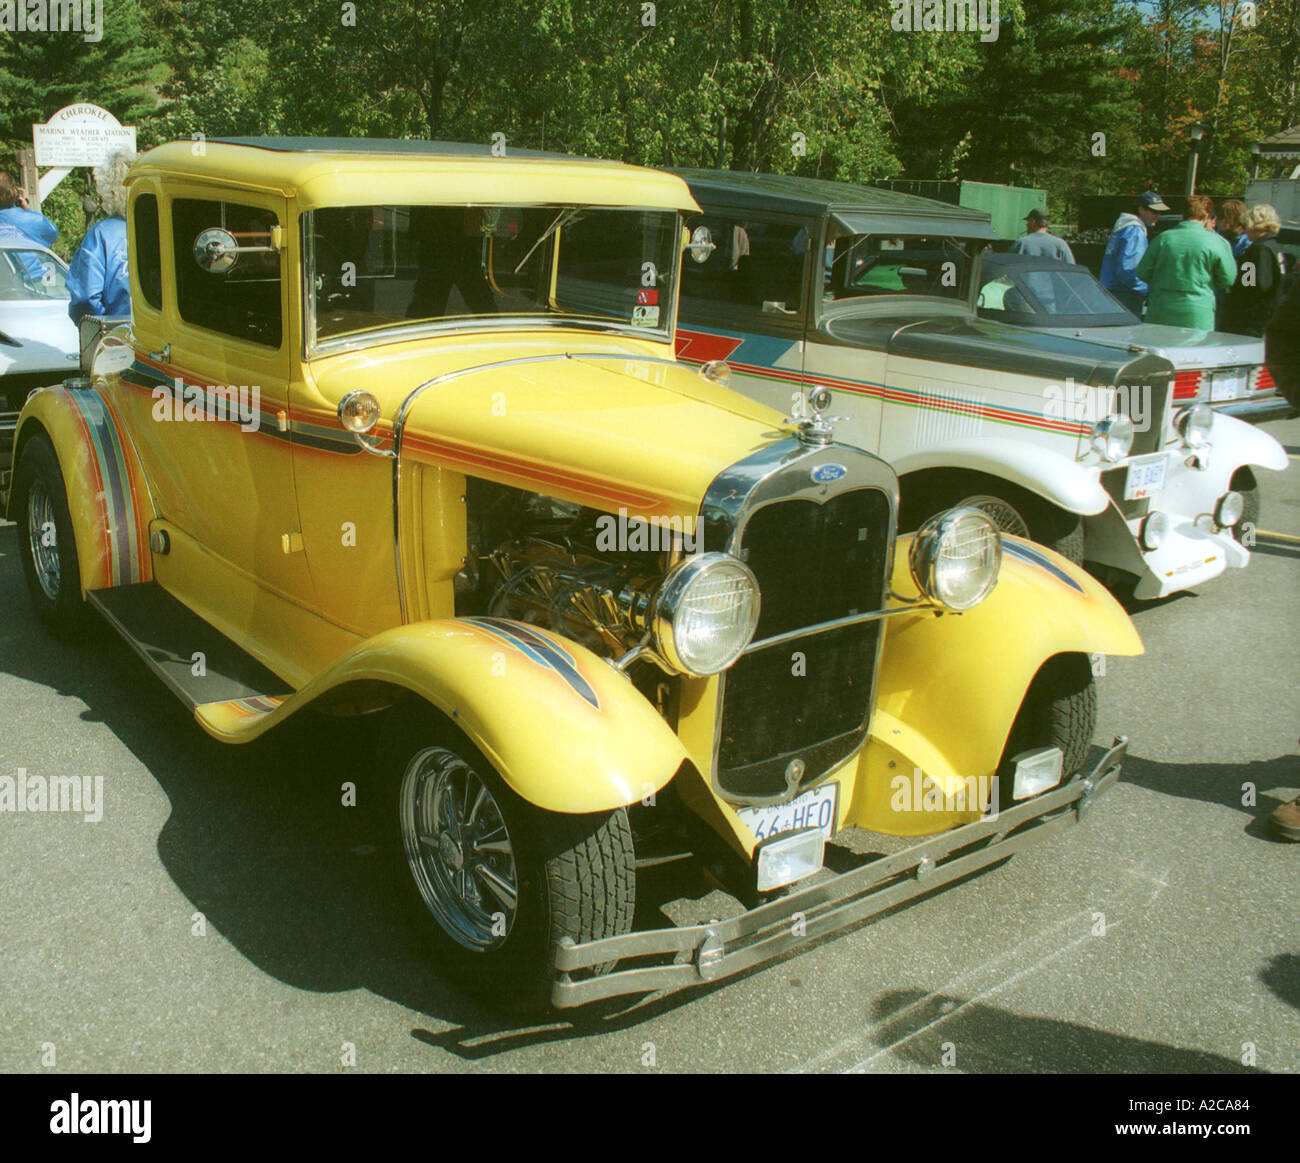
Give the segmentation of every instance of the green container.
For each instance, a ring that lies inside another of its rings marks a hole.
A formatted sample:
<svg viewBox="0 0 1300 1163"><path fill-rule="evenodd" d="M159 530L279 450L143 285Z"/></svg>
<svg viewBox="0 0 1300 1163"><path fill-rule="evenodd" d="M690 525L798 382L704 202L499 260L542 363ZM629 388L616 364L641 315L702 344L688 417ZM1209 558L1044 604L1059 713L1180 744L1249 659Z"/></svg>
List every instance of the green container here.
<svg viewBox="0 0 1300 1163"><path fill-rule="evenodd" d="M1047 210L1047 196L1045 190L970 181L962 181L960 185L959 205L985 211L991 216L992 226L1000 239L1016 239L1025 233L1024 217L1032 208Z"/></svg>

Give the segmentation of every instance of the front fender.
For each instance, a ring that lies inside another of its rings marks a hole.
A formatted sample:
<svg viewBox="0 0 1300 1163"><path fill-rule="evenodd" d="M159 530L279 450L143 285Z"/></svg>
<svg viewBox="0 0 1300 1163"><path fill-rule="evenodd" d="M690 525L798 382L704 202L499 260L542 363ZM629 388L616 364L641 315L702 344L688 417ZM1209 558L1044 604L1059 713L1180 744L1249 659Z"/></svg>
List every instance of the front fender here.
<svg viewBox="0 0 1300 1163"><path fill-rule="evenodd" d="M631 804L666 786L688 756L676 734L633 685L594 653L567 639L536 627L503 619L465 618L419 622L385 631L363 643L282 702L266 699L207 704L196 709L196 718L209 733L226 742L246 742L332 690L351 684L376 684L408 690L433 705L468 736L516 793L537 807L564 814L604 811Z"/></svg>
<svg viewBox="0 0 1300 1163"><path fill-rule="evenodd" d="M886 621L872 739L860 758L849 822L854 825L892 834L912 835L932 833L975 816L915 810L899 811L890 806L896 777L911 777L914 766L948 792L956 792L970 777L988 779L995 773L1011 727L1032 679L1045 661L1060 653L1135 655L1144 651L1135 626L1117 602L1097 581L1059 555L1036 544L1004 534L1002 567L997 585L985 602L965 613L898 615ZM907 568L907 539L900 539L892 585L899 594L915 593Z"/></svg>
<svg viewBox="0 0 1300 1163"><path fill-rule="evenodd" d="M38 389L30 395L19 417L14 446L15 472L25 443L42 430L52 442L64 482L79 562L81 591L91 590L152 580L152 561L148 544L149 524L155 515L145 478L121 419L110 401L93 388L73 389L58 386ZM16 521L11 498L7 516Z"/></svg>
<svg viewBox="0 0 1300 1163"><path fill-rule="evenodd" d="M1000 478L1041 496L1063 509L1082 515L1100 513L1110 504L1110 498L1099 480L1099 468L1081 465L1070 457L1035 444L996 437L951 441L902 454L893 460L893 466L900 477L926 470L967 469Z"/></svg>
<svg viewBox="0 0 1300 1163"><path fill-rule="evenodd" d="M1280 472L1288 467L1288 456L1283 446L1272 435L1245 421L1229 415L1215 413L1210 434L1211 451L1210 458L1212 466L1217 459L1224 458L1235 467L1246 465L1257 466Z"/></svg>

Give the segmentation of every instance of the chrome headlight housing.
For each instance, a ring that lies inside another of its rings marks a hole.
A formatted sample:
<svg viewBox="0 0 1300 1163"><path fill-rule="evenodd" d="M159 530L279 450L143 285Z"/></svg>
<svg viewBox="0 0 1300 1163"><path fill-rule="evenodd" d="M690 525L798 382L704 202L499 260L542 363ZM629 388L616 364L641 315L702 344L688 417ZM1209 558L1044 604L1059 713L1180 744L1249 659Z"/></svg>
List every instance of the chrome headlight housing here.
<svg viewBox="0 0 1300 1163"><path fill-rule="evenodd" d="M757 627L760 609L760 595L757 579L743 562L727 553L711 552L685 559L669 571L652 598L650 622L657 654L676 671L701 677L716 674L730 666L748 646Z"/></svg>
<svg viewBox="0 0 1300 1163"><path fill-rule="evenodd" d="M954 611L970 609L986 598L996 584L1001 562L1001 536L995 524L985 513L973 508L958 508L936 515L924 524L915 536L909 557L912 579L923 595Z"/></svg>
<svg viewBox="0 0 1300 1163"><path fill-rule="evenodd" d="M350 391L340 400L337 410L340 422L345 429L354 434L365 434L374 428L380 416L380 404L377 398L368 391L359 389Z"/></svg>
<svg viewBox="0 0 1300 1163"><path fill-rule="evenodd" d="M1140 540L1143 548L1149 551L1153 551L1161 546L1171 527L1171 521L1166 513L1158 511L1151 511L1144 520L1140 528Z"/></svg>
<svg viewBox="0 0 1300 1163"><path fill-rule="evenodd" d="M1125 415L1113 413L1094 424L1091 435L1091 446L1103 460L1110 462L1118 462L1128 455L1133 443L1134 431L1132 420Z"/></svg>
<svg viewBox="0 0 1300 1163"><path fill-rule="evenodd" d="M1214 416L1212 409L1208 406L1201 404L1186 409L1179 413L1175 421L1178 432L1189 448L1198 449L1206 447L1209 443L1209 438Z"/></svg>
<svg viewBox="0 0 1300 1163"><path fill-rule="evenodd" d="M1215 521L1220 528L1228 528L1237 525L1244 513L1244 498L1241 493L1234 491L1229 491L1219 498L1215 508Z"/></svg>

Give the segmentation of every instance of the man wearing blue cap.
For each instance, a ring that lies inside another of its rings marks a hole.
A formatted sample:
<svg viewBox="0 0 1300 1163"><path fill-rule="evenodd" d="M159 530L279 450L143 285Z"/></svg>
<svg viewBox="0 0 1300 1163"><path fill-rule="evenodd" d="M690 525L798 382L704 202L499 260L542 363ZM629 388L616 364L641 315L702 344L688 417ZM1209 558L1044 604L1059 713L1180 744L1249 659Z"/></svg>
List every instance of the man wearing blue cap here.
<svg viewBox="0 0 1300 1163"><path fill-rule="evenodd" d="M1115 222L1103 258L1100 276L1101 283L1116 298L1135 314L1141 317L1143 303L1148 293L1148 285L1136 275L1136 268L1147 250L1149 232L1158 220L1160 214L1171 210L1155 191L1146 191L1137 197L1134 213L1123 212Z"/></svg>

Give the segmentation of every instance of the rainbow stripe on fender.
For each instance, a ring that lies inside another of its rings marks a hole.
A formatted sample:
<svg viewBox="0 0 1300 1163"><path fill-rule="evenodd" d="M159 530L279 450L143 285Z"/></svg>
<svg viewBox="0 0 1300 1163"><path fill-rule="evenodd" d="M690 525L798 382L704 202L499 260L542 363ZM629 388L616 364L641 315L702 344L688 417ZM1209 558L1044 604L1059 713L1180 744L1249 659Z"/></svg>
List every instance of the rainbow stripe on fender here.
<svg viewBox="0 0 1300 1163"><path fill-rule="evenodd" d="M588 681L581 673L573 656L553 641L537 633L522 623L487 617L469 617L461 620L481 629L514 647L535 663L556 673L578 694L596 710L601 710L598 696Z"/></svg>
<svg viewBox="0 0 1300 1163"><path fill-rule="evenodd" d="M124 453L129 443L122 421L111 401L94 389L71 389L60 387L49 389L72 406L68 408L88 452L88 466L95 494L84 499L97 507L95 526L98 534L97 560L89 573L108 588L152 580L152 563L148 543L149 524L153 516L148 490L134 456ZM92 562L83 563L83 577Z"/></svg>

